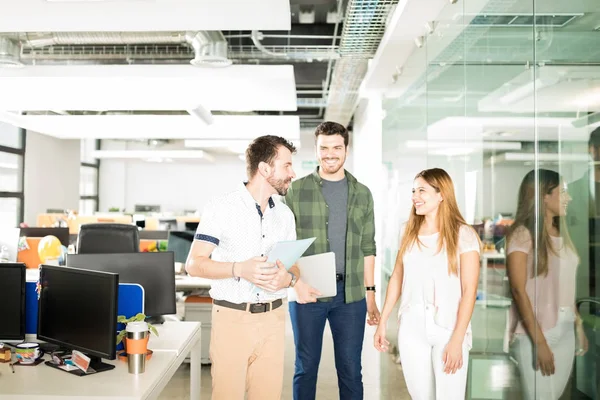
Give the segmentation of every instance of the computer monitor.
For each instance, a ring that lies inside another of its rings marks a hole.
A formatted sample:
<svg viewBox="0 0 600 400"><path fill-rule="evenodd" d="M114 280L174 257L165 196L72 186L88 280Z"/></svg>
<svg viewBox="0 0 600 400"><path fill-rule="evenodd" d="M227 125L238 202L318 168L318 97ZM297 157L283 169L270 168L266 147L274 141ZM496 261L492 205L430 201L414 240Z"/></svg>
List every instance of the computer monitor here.
<svg viewBox="0 0 600 400"><path fill-rule="evenodd" d="M110 254L67 254L67 266L92 270L119 273L119 283L138 283L144 288L145 298L145 315L152 317L159 317L163 315L176 314L175 280L174 271L174 254L170 252L142 252L138 253Z"/></svg>
<svg viewBox="0 0 600 400"><path fill-rule="evenodd" d="M175 262L184 263L186 262L191 246L194 240L195 232L193 231L169 231L168 241L167 246L167 250L174 252Z"/></svg>
<svg viewBox="0 0 600 400"><path fill-rule="evenodd" d="M134 212L139 213L150 213L154 212L158 213L161 209L160 205L143 205L138 204L134 205Z"/></svg>
<svg viewBox="0 0 600 400"><path fill-rule="evenodd" d="M57 228L35 227L30 227L26 228L21 228L20 233L21 236L32 237L44 237L50 235L54 236L58 238L62 245L68 247L70 243L69 242L70 237L69 234L69 228Z"/></svg>
<svg viewBox="0 0 600 400"><path fill-rule="evenodd" d="M139 233L140 240L167 240L168 238L168 231L164 230L140 230Z"/></svg>
<svg viewBox="0 0 600 400"><path fill-rule="evenodd" d="M117 312L118 300L118 274L65 267L42 265L40 271L41 292L39 300L37 338L70 350L79 350L91 358L90 366L96 373L115 368L115 366L101 362L101 358L113 360L116 354ZM47 365L53 366L49 361Z"/></svg>
<svg viewBox="0 0 600 400"><path fill-rule="evenodd" d="M0 263L0 341L22 341L25 337L25 293L26 287L25 264L19 263Z"/></svg>

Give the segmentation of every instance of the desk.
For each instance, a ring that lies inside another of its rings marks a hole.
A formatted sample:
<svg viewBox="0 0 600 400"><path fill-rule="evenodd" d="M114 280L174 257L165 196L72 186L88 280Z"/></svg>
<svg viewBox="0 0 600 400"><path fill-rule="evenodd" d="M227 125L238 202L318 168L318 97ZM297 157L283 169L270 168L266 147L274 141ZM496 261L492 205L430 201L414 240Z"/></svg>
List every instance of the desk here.
<svg viewBox="0 0 600 400"><path fill-rule="evenodd" d="M488 253L484 252L481 256L482 280L482 293L484 297L481 303L484 309L487 307L488 299L488 291L487 287L488 279L488 260L503 260L506 258L504 254L499 252Z"/></svg>
<svg viewBox="0 0 600 400"><path fill-rule="evenodd" d="M190 385L190 399L200 399L200 338L201 332L199 322L166 322L161 326L157 326L159 337L151 336L148 346L155 351L151 360L146 363L145 373L138 375L129 374L126 362L115 360L105 362L116 365L116 369L84 377L80 377L43 365L39 365L35 367L15 366L15 374L11 373L9 364L0 364L0 398L4 400L63 400L71 398L95 400L128 400L157 399L187 355L191 352Z"/></svg>
<svg viewBox="0 0 600 400"><path fill-rule="evenodd" d="M175 286L176 284L176 291L182 291L191 292L209 301L198 302L190 301L192 296L188 296L184 304L184 321L196 321L200 322L202 326L201 353L201 362L204 364L210 364L210 356L209 352L212 323L211 310L212 312L212 301L209 297L208 291L211 286L211 280L209 279L187 276L176 275Z"/></svg>
<svg viewBox="0 0 600 400"><path fill-rule="evenodd" d="M211 285L211 279L179 275L175 275L175 283L176 291L186 291L198 289L210 289Z"/></svg>

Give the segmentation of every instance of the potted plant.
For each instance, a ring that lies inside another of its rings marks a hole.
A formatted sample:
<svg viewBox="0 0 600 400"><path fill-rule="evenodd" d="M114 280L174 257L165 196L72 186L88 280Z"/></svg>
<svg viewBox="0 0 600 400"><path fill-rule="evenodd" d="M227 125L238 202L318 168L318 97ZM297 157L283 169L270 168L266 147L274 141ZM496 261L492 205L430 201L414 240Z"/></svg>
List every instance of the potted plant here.
<svg viewBox="0 0 600 400"><path fill-rule="evenodd" d="M125 325L123 329L118 332L116 343L118 347L122 342L124 350L119 352L119 357L126 357L127 339L126 334L127 336L126 325L129 323L145 322L146 318L145 313L139 313L129 318L122 315L117 317L117 322ZM149 323L146 322L148 328L148 332L153 334L159 337L159 335L155 327ZM146 339L146 345L149 338L149 334ZM151 351L148 351L148 358L151 354Z"/></svg>

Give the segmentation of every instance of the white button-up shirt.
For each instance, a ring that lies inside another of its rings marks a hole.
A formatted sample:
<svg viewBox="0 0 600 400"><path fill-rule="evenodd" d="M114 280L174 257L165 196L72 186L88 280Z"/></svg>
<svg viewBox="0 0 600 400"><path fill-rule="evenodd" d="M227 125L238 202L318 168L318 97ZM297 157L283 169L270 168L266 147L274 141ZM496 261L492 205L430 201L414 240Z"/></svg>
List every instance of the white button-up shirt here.
<svg viewBox="0 0 600 400"><path fill-rule="evenodd" d="M254 257L267 257L277 241L296 240L295 220L292 211L282 202L269 199L269 206L263 214L259 206L246 188L244 184L240 184L237 190L219 198L214 199L204 208L196 234L194 239L211 243L216 246L212 253L211 260L230 263L242 262ZM262 302L267 302L286 297L288 293L286 289L274 293L270 293L256 287L251 283L243 279L238 280L233 278L212 280L210 295L214 300L225 300L237 304L247 302L253 303ZM232 265L223 265L231 272Z"/></svg>

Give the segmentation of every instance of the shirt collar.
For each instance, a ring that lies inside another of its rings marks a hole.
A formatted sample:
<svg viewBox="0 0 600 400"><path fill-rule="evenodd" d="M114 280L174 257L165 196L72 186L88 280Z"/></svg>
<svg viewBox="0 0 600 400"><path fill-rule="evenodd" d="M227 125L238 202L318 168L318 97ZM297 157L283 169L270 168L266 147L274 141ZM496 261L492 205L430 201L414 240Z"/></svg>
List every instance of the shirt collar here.
<svg viewBox="0 0 600 400"><path fill-rule="evenodd" d="M319 174L319 166L317 166L313 172L312 176L316 183L322 184L323 180L323 179ZM357 182L356 178L346 170L344 169L345 176L347 179L349 184L353 184Z"/></svg>
<svg viewBox="0 0 600 400"><path fill-rule="evenodd" d="M243 183L239 186L239 190L241 194L242 199L244 203L249 209L257 211L262 218L263 214L259 204L255 200L247 189L246 186L248 182L241 182ZM275 203L272 197L269 197L268 201L269 209L275 208Z"/></svg>

